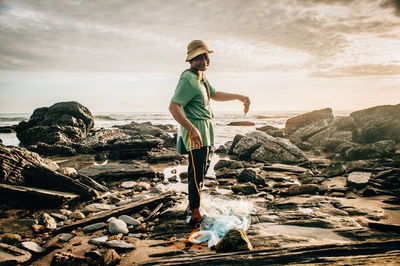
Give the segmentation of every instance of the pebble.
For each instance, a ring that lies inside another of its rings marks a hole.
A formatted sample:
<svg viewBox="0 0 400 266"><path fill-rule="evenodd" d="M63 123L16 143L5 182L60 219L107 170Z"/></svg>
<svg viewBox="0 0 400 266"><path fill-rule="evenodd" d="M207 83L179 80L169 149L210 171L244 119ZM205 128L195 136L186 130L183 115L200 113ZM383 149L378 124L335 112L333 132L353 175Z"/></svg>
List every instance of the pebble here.
<svg viewBox="0 0 400 266"><path fill-rule="evenodd" d="M94 212L109 210L113 209L117 206L113 205L110 205L101 203L95 203L85 206L84 209L85 211Z"/></svg>
<svg viewBox="0 0 400 266"><path fill-rule="evenodd" d="M98 237L90 239L88 242L89 244L96 245L96 246L105 244L108 240L108 236L106 235L104 236Z"/></svg>
<svg viewBox="0 0 400 266"><path fill-rule="evenodd" d="M117 235L110 235L108 238L109 241L114 240L121 240L123 238L123 234L121 233Z"/></svg>
<svg viewBox="0 0 400 266"><path fill-rule="evenodd" d="M109 222L109 226L108 229L111 234L120 234L118 233L127 234L129 231L127 225L124 221L118 219L114 219Z"/></svg>
<svg viewBox="0 0 400 266"><path fill-rule="evenodd" d="M63 234L59 237L58 242L67 242L71 239L77 235L69 233L65 233Z"/></svg>
<svg viewBox="0 0 400 266"><path fill-rule="evenodd" d="M80 220L85 219L85 215L81 212L80 211L76 211L72 214L72 218L78 220Z"/></svg>
<svg viewBox="0 0 400 266"><path fill-rule="evenodd" d="M51 213L50 215L55 218L56 218L60 220L66 220L69 218L66 216L61 214L55 213Z"/></svg>
<svg viewBox="0 0 400 266"><path fill-rule="evenodd" d="M43 219L43 223L46 229L53 230L57 228L57 224L54 218L49 215L50 214L44 213L43 213L41 217Z"/></svg>
<svg viewBox="0 0 400 266"><path fill-rule="evenodd" d="M122 249L133 249L135 248L134 245L121 240L110 240L112 241L108 241L105 243L108 247Z"/></svg>
<svg viewBox="0 0 400 266"><path fill-rule="evenodd" d="M166 185L169 184L168 180L164 180L163 179L162 184Z"/></svg>
<svg viewBox="0 0 400 266"><path fill-rule="evenodd" d="M126 189L133 188L136 184L136 182L134 181L126 181L122 183L121 186L121 187Z"/></svg>
<svg viewBox="0 0 400 266"><path fill-rule="evenodd" d="M91 250L93 251L89 251L85 253L85 257L88 257L92 259L96 260L102 257L102 253L98 250Z"/></svg>
<svg viewBox="0 0 400 266"><path fill-rule="evenodd" d="M134 189L137 191L145 190L149 190L151 188L150 184L149 184L145 182L142 181L138 183L134 186Z"/></svg>
<svg viewBox="0 0 400 266"><path fill-rule="evenodd" d="M130 216L126 215L122 215L117 218L123 221L127 224L130 225L137 226L141 224L141 222L135 219Z"/></svg>
<svg viewBox="0 0 400 266"><path fill-rule="evenodd" d="M58 211L59 213L68 217L70 217L71 216L73 212L69 210L65 209L59 209Z"/></svg>
<svg viewBox="0 0 400 266"><path fill-rule="evenodd" d="M177 176L175 175L172 176L167 179L171 182L177 182L178 180L177 181Z"/></svg>
<svg viewBox="0 0 400 266"><path fill-rule="evenodd" d="M127 236L129 237L136 238L140 238L142 235L142 233L132 233Z"/></svg>
<svg viewBox="0 0 400 266"><path fill-rule="evenodd" d="M26 241L21 243L21 247L31 252L38 254L43 252L45 250L37 244L37 243L29 241Z"/></svg>
<svg viewBox="0 0 400 266"><path fill-rule="evenodd" d="M83 227L83 232L86 233L93 232L101 229L105 227L107 225L103 222L101 222L93 224Z"/></svg>
<svg viewBox="0 0 400 266"><path fill-rule="evenodd" d="M16 244L22 241L22 239L20 235L11 233L6 233L0 238L0 242L7 244L12 245Z"/></svg>
<svg viewBox="0 0 400 266"><path fill-rule="evenodd" d="M36 224L32 225L32 227L33 231L37 233L45 229L44 225L39 225Z"/></svg>
<svg viewBox="0 0 400 266"><path fill-rule="evenodd" d="M120 260L121 262L121 258L118 254L114 249L108 249L105 254L103 258L103 264L106 265L114 265L119 264Z"/></svg>

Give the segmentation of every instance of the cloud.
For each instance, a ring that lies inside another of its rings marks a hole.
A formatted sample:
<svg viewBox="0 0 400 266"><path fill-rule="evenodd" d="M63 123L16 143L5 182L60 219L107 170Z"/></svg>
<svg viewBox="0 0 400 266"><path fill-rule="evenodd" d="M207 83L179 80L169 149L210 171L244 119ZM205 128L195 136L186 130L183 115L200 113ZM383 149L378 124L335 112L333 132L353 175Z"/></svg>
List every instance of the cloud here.
<svg viewBox="0 0 400 266"><path fill-rule="evenodd" d="M339 68L334 68L327 71L317 71L310 74L310 77L322 77L326 78L347 77L351 77L360 76L358 77L367 76L385 76L400 75L400 65L389 64L387 65L380 65L367 64L363 65L358 65L350 66Z"/></svg>

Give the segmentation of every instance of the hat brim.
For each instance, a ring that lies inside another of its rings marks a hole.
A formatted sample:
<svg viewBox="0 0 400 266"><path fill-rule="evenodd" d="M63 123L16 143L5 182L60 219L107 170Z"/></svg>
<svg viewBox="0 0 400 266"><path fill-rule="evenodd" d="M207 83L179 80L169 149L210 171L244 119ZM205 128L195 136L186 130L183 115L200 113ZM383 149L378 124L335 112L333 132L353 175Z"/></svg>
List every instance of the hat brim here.
<svg viewBox="0 0 400 266"><path fill-rule="evenodd" d="M201 47L193 51L187 55L186 62L188 62L195 57L201 54L207 53L208 54L212 53L214 52L203 47Z"/></svg>

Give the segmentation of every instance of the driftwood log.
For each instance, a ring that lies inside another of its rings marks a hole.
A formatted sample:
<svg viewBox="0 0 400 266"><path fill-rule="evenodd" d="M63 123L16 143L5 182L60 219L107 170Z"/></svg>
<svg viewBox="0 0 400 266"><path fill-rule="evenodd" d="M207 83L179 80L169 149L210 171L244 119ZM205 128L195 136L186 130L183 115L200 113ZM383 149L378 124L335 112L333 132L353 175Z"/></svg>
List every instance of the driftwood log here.
<svg viewBox="0 0 400 266"><path fill-rule="evenodd" d="M380 262L388 262L394 265L400 263L400 239L393 240L365 242L357 242L317 246L295 247L274 249L238 252L220 253L199 255L191 253L187 253L183 255L179 255L172 257L165 257L155 260L149 261L140 265L237 265L264 265L305 264L312 264L337 263L341 265L345 265L364 264L372 261L374 264Z"/></svg>
<svg viewBox="0 0 400 266"><path fill-rule="evenodd" d="M4 184L0 184L0 202L5 204L9 206L35 209L42 208L55 208L67 202L78 199L79 195L68 193L56 191L42 189L22 186L17 186Z"/></svg>
<svg viewBox="0 0 400 266"><path fill-rule="evenodd" d="M84 219L78 221L72 224L64 226L54 231L53 230L53 234L57 234L70 231L75 229L81 227L94 223L99 222L106 220L111 217L120 215L134 213L132 212L138 211L144 207L162 202L168 201L168 200L172 199L172 193L167 193L159 196L154 197L146 199L119 207L109 211L105 211L100 214Z"/></svg>

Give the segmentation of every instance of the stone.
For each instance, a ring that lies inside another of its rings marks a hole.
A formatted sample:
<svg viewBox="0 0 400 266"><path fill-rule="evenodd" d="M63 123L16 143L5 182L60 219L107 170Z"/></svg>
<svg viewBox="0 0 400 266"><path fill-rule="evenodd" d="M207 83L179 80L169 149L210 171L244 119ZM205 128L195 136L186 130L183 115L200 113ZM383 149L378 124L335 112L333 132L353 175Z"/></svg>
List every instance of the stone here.
<svg viewBox="0 0 400 266"><path fill-rule="evenodd" d="M63 167L58 171L63 174L70 177L75 178L78 176L77 170L75 168L69 167Z"/></svg>
<svg viewBox="0 0 400 266"><path fill-rule="evenodd" d="M135 248L133 244L125 242L126 241L118 240L110 240L112 241L107 241L105 244L109 247L114 249L125 250L131 250Z"/></svg>
<svg viewBox="0 0 400 266"><path fill-rule="evenodd" d="M253 184L249 182L248 183L236 185L231 187L231 190L236 194L242 193L243 195L247 195L256 194L257 192L256 186Z"/></svg>
<svg viewBox="0 0 400 266"><path fill-rule="evenodd" d="M65 209L59 209L58 212L63 215L68 217L72 216L73 212L69 210Z"/></svg>
<svg viewBox="0 0 400 266"><path fill-rule="evenodd" d="M36 243L31 241L24 241L26 242L21 242L21 247L30 252L37 254L41 253L45 250Z"/></svg>
<svg viewBox="0 0 400 266"><path fill-rule="evenodd" d="M103 264L106 265L114 265L118 264L121 260L121 258L118 254L114 249L108 249L104 255L103 260Z"/></svg>
<svg viewBox="0 0 400 266"><path fill-rule="evenodd" d="M174 175L168 178L169 183L170 182L178 182L177 177L178 176Z"/></svg>
<svg viewBox="0 0 400 266"><path fill-rule="evenodd" d="M214 166L214 170L220 170L224 168L234 169L243 168L243 163L239 161L228 160L220 159Z"/></svg>
<svg viewBox="0 0 400 266"><path fill-rule="evenodd" d="M24 250L11 245L6 244L4 243L0 243L0 265L18 265L26 262L30 260L32 256L30 252Z"/></svg>
<svg viewBox="0 0 400 266"><path fill-rule="evenodd" d="M335 197L344 197L347 195L345 193L339 192L334 192L330 193L330 196Z"/></svg>
<svg viewBox="0 0 400 266"><path fill-rule="evenodd" d="M103 254L98 250L90 250L92 251L85 252L85 257L88 257L94 260L98 260L103 257Z"/></svg>
<svg viewBox="0 0 400 266"><path fill-rule="evenodd" d="M127 236L129 237L134 238L141 238L142 237L142 233L131 233Z"/></svg>
<svg viewBox="0 0 400 266"><path fill-rule="evenodd" d="M362 172L357 171L350 173L348 177L347 178L347 186L349 187L353 187L358 189L363 188L367 185L370 179L372 174L369 172Z"/></svg>
<svg viewBox="0 0 400 266"><path fill-rule="evenodd" d="M364 197L368 197L375 196L378 194L376 190L372 187L368 186L363 190L362 194Z"/></svg>
<svg viewBox="0 0 400 266"><path fill-rule="evenodd" d="M117 219L113 219L109 221L109 225L108 230L111 234L120 234L118 233L126 234L130 231L129 230L126 223L124 221Z"/></svg>
<svg viewBox="0 0 400 266"><path fill-rule="evenodd" d="M276 137L284 137L284 129L277 128L269 125L267 125L257 128L256 129L263 132L267 133L269 135Z"/></svg>
<svg viewBox="0 0 400 266"><path fill-rule="evenodd" d="M85 219L85 215L81 212L79 211L75 211L74 213L73 211L72 217L73 219L80 220Z"/></svg>
<svg viewBox="0 0 400 266"><path fill-rule="evenodd" d="M229 126L255 126L255 123L254 122L246 121L234 121L227 124Z"/></svg>
<svg viewBox="0 0 400 266"><path fill-rule="evenodd" d="M0 242L3 243L11 245L14 245L20 243L22 240L21 236L17 234L10 233L6 233L0 237Z"/></svg>
<svg viewBox="0 0 400 266"><path fill-rule="evenodd" d="M243 183L250 182L256 185L260 185L264 186L265 185L265 181L262 177L257 175L255 171L251 169L244 169L239 175L237 178L238 182Z"/></svg>
<svg viewBox="0 0 400 266"><path fill-rule="evenodd" d="M216 246L216 251L219 252L224 252L243 251L252 251L253 247L250 242L244 230L240 229L231 229L225 234L223 238Z"/></svg>
<svg viewBox="0 0 400 266"><path fill-rule="evenodd" d="M59 219L57 220L61 220L63 221L68 219L68 217L64 215L56 213L51 213L50 215L53 217Z"/></svg>
<svg viewBox="0 0 400 266"><path fill-rule="evenodd" d="M331 164L321 172L321 175L325 177L332 177L341 175L346 172L341 162L336 162Z"/></svg>
<svg viewBox="0 0 400 266"><path fill-rule="evenodd" d="M137 226L141 224L141 222L139 222L139 221L135 219L130 216L126 215L122 215L118 217L118 219L123 221L128 225L130 225Z"/></svg>
<svg viewBox="0 0 400 266"><path fill-rule="evenodd" d="M105 236L97 237L91 239L87 242L90 244L98 246L105 244L108 240L108 236L106 234Z"/></svg>
<svg viewBox="0 0 400 266"><path fill-rule="evenodd" d="M68 241L76 236L75 234L69 233L64 233L59 237L58 242L65 243L63 242L68 242Z"/></svg>
<svg viewBox="0 0 400 266"><path fill-rule="evenodd" d="M42 218L42 222L46 229L53 230L57 228L57 223L54 218L49 215L50 214L44 213L43 213L41 217Z"/></svg>
<svg viewBox="0 0 400 266"><path fill-rule="evenodd" d="M313 195L318 194L318 193L320 190L320 186L319 186L315 184L302 184L304 185L299 185L291 186L291 187L287 189L287 193L292 196L297 195L308 194Z"/></svg>
<svg viewBox="0 0 400 266"><path fill-rule="evenodd" d="M72 253L66 252L59 252L54 255L50 265L55 266L74 265L88 265L88 259L83 256L76 255Z"/></svg>
<svg viewBox="0 0 400 266"><path fill-rule="evenodd" d="M93 212L106 211L114 209L117 206L113 205L106 204L100 203L93 203L84 207L84 210L89 212Z"/></svg>
<svg viewBox="0 0 400 266"><path fill-rule="evenodd" d="M138 183L134 186L134 190L139 191L146 190L150 190L151 187L150 184L142 181Z"/></svg>
<svg viewBox="0 0 400 266"><path fill-rule="evenodd" d="M287 171L295 173L302 173L310 171L306 168L294 165L280 164L271 164L273 165L269 165L262 167L263 170L270 171Z"/></svg>
<svg viewBox="0 0 400 266"><path fill-rule="evenodd" d="M136 184L136 182L134 181L126 181L122 183L121 186L123 188L128 189L133 188Z"/></svg>
<svg viewBox="0 0 400 266"><path fill-rule="evenodd" d="M344 160L349 160L353 161L356 160L380 158L390 158L394 156L395 152L395 141L391 140L383 140L377 142L365 144L351 143L344 143L340 145L336 148L335 152L340 154L340 158Z"/></svg>
<svg viewBox="0 0 400 266"><path fill-rule="evenodd" d="M100 222L96 223L83 227L83 231L84 233L88 233L92 232L105 228L106 224L103 222Z"/></svg>
<svg viewBox="0 0 400 266"><path fill-rule="evenodd" d="M141 177L155 178L156 172L148 166L140 164L134 163L132 164L121 164L117 165L109 164L93 166L87 167L79 170L78 173L84 175L91 177L95 179L104 179L111 180L128 178L132 180L135 180Z"/></svg>

